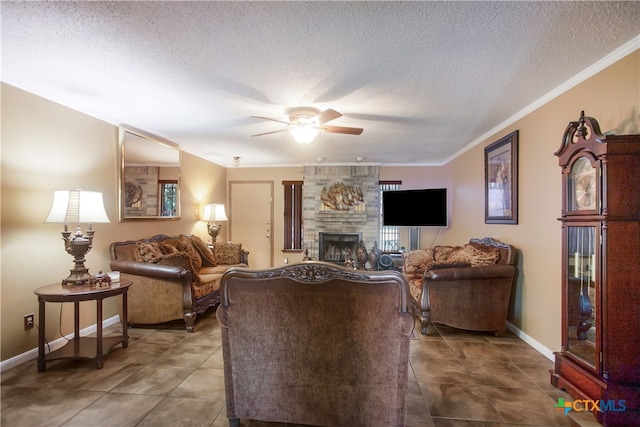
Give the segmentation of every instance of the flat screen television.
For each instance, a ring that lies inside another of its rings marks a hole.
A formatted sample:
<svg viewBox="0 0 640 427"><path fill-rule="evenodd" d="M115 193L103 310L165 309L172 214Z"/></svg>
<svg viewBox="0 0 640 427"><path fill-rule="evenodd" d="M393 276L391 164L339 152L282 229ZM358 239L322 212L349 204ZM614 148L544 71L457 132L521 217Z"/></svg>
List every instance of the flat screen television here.
<svg viewBox="0 0 640 427"><path fill-rule="evenodd" d="M432 227L448 227L447 196L447 188L436 188L434 189L398 190L384 191L382 195L383 221L383 225L388 226L409 226Z"/></svg>

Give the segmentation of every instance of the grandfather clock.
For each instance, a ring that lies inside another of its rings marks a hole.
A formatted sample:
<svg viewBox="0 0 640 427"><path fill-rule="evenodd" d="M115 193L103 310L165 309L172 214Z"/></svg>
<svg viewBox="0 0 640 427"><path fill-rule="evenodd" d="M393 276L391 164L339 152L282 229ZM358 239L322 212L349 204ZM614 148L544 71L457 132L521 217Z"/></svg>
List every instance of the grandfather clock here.
<svg viewBox="0 0 640 427"><path fill-rule="evenodd" d="M551 375L551 384L565 390L576 400L599 401L594 415L606 426L640 426L640 135L602 135L597 121L582 112L579 122L570 122L564 133L561 148L555 153L562 169L562 208L560 221L562 230L562 350L555 353L555 368ZM576 407L594 409L590 401Z"/></svg>

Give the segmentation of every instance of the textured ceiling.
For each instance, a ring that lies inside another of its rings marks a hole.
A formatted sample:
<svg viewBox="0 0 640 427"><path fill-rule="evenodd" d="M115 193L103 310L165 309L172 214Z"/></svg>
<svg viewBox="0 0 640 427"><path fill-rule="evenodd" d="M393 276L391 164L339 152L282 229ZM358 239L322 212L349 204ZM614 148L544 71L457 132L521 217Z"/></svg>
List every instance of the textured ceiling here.
<svg viewBox="0 0 640 427"><path fill-rule="evenodd" d="M640 2L102 2L1 2L3 81L115 124L126 124L177 143L186 151L230 167L234 156L240 156L242 166L297 165L316 163L319 156L327 163L354 163L357 156L364 156L364 163L395 164L441 164L498 129L597 65L640 48ZM283 128L282 124L249 118L254 115L286 120L288 109L298 106L334 109L345 115L328 124L364 128L362 135L320 134L311 145L297 145L287 131L254 138L249 135Z"/></svg>

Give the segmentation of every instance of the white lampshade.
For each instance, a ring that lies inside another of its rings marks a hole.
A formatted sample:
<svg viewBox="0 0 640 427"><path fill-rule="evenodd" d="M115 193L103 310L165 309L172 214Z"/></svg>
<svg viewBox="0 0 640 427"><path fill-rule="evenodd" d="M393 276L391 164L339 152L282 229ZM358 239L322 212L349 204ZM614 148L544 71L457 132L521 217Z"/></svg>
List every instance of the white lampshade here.
<svg viewBox="0 0 640 427"><path fill-rule="evenodd" d="M226 215L225 210L224 204L207 204L204 208L204 212L202 218L203 221L213 222L220 221L226 221L228 220Z"/></svg>
<svg viewBox="0 0 640 427"><path fill-rule="evenodd" d="M298 126L290 129L289 131L296 141L301 144L310 144L313 140L319 133L319 130L314 127L308 126Z"/></svg>
<svg viewBox="0 0 640 427"><path fill-rule="evenodd" d="M101 192L74 190L55 190L52 207L44 223L77 223L109 223L110 221L106 213Z"/></svg>

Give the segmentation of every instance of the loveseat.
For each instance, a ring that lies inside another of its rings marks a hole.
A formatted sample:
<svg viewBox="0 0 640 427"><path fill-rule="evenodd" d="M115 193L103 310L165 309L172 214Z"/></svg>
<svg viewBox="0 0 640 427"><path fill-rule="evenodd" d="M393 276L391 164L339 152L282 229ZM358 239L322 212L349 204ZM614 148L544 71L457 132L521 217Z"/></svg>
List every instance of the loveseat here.
<svg viewBox="0 0 640 427"><path fill-rule="evenodd" d="M483 239L472 239L464 246L436 246L432 248L411 251L403 254L403 271L409 282L415 312L421 319L422 333L426 335L429 322L438 323L461 329L479 331L492 331L499 335L504 333L512 288L517 273L515 251L512 246L487 237Z"/></svg>
<svg viewBox="0 0 640 427"><path fill-rule="evenodd" d="M128 321L130 325L141 324L156 324L178 319L184 319L187 331L192 332L195 324L196 317L220 302L220 280L223 273L233 266L248 266L248 251L242 249L242 243L217 243L211 248L196 235L181 235L174 237L163 235L157 235L148 239L115 242L110 245L111 270L120 272L122 278L130 279L133 283L128 292Z"/></svg>
<svg viewBox="0 0 640 427"><path fill-rule="evenodd" d="M405 425L407 401L410 338L416 321L408 310L408 284L400 273L393 271L367 272L316 261L306 261L301 263L265 270L233 268L222 276L222 300L216 312L222 333L226 409L230 426L238 426L241 418L299 425L365 427L397 427Z"/></svg>

